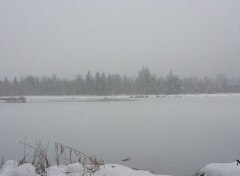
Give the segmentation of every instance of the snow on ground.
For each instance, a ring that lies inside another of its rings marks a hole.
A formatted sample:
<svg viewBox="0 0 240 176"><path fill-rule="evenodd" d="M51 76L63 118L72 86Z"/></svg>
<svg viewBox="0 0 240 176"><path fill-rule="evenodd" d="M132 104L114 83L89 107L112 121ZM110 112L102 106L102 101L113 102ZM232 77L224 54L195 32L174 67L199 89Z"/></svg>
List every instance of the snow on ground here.
<svg viewBox="0 0 240 176"><path fill-rule="evenodd" d="M33 176L37 175L35 173L35 167L33 165L26 163L28 164L24 164L20 166L18 166L18 163L14 161L10 160L6 162L3 166L0 171L0 176Z"/></svg>
<svg viewBox="0 0 240 176"><path fill-rule="evenodd" d="M203 176L240 176L240 165L237 165L237 162L232 162L234 163L213 163L206 166L203 169L202 168L200 172L205 172L205 175Z"/></svg>
<svg viewBox="0 0 240 176"><path fill-rule="evenodd" d="M162 175L156 175L149 172L148 171L136 170L130 168L125 166L114 164L107 164L105 165L100 167L100 169L91 176L164 176ZM240 176L240 165L239 165L235 162L231 163L213 163L206 166L200 170L200 173L205 173L205 175L203 176ZM18 163L14 161L10 160L6 162L0 170L0 176L40 176L35 173L35 168L33 165L29 164L24 164L18 167ZM84 169L82 165L78 163L73 163L75 164L70 164L66 166L52 166L47 169L47 173L46 176L77 176L82 175Z"/></svg>
<svg viewBox="0 0 240 176"><path fill-rule="evenodd" d="M208 97L240 97L240 94L236 93L231 93L233 94L181 94L173 95L175 94L169 95L122 95L102 96L92 96L94 95L88 96L78 95L74 95L68 96L70 95L64 96L23 96L26 98L26 102L36 103L45 102L93 102L112 101L136 101L143 98L176 98L193 97L197 97L201 98ZM9 97L13 97L17 98L19 96L7 96L4 98ZM4 102L6 101L0 100L0 102Z"/></svg>
<svg viewBox="0 0 240 176"><path fill-rule="evenodd" d="M201 97L199 98L208 97L239 97L240 95L240 94L180 94L178 95L123 95L103 96L83 96L79 95L65 96L25 96L27 102L87 102L106 101L134 101L138 100L142 98L172 98L191 97Z"/></svg>
<svg viewBox="0 0 240 176"><path fill-rule="evenodd" d="M133 101L133 99L130 99L129 96L27 96L25 97L28 103L29 102L35 102L33 103L40 102L89 102L106 101Z"/></svg>
<svg viewBox="0 0 240 176"><path fill-rule="evenodd" d="M93 176L157 176L147 171L135 170L124 166L113 164L107 164L105 165L100 167L100 170L91 175ZM0 176L38 176L35 172L35 168L33 165L29 164L24 164L18 167L18 163L14 161L7 161L3 166L1 170L0 171ZM84 169L81 164L77 163L73 163L75 164L70 164L66 166L52 166L47 169L47 173L46 176L77 176L82 175Z"/></svg>
<svg viewBox="0 0 240 176"><path fill-rule="evenodd" d="M128 167L127 167L120 165L112 164L108 164L106 165L101 167L101 169L92 176L152 176L156 175L151 173L148 171L135 170Z"/></svg>

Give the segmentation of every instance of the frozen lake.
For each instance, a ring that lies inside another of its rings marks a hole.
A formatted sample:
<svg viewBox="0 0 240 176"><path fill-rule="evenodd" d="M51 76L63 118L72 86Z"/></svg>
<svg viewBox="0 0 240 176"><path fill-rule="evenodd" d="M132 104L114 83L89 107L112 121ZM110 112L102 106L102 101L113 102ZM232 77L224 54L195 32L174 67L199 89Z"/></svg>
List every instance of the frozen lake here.
<svg viewBox="0 0 240 176"><path fill-rule="evenodd" d="M144 98L137 101L108 101L71 102L35 101L38 97L26 97L32 101L25 103L0 103L0 156L4 155L6 159L20 159L23 154L23 146L19 144L18 140L23 140L27 135L29 143L34 144L35 140L40 140L46 144L48 140L50 143L59 142L80 150L90 155L96 155L96 157L102 159L107 163L117 163L140 169L150 170L156 173L184 176L193 175L193 173L208 163L217 162L232 162L240 158L240 95L229 95L227 96L192 96L169 98ZM129 157L130 161L123 162L120 160ZM50 100L55 100L52 96ZM53 147L49 150L54 151Z"/></svg>

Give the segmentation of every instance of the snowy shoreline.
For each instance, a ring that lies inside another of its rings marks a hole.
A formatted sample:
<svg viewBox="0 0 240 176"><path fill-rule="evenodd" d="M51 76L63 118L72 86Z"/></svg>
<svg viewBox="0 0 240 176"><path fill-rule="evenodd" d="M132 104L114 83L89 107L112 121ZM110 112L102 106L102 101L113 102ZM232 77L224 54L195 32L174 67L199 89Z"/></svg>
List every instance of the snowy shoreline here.
<svg viewBox="0 0 240 176"><path fill-rule="evenodd" d="M99 170L91 174L93 176L168 176L166 175L157 175L150 172L149 171L137 170L124 166L116 164L104 164L106 165L100 166ZM235 161L232 163L211 163L204 167L196 174L194 176L240 176L240 165L237 165ZM7 160L0 169L0 176L40 176L36 172L36 168L32 164L28 163L18 166L18 162L11 160ZM84 174L84 167L79 163L72 163L74 164L55 166L50 166L43 175L48 176L78 176Z"/></svg>
<svg viewBox="0 0 240 176"><path fill-rule="evenodd" d="M26 102L28 103L32 103L51 102L102 102L121 101L137 101L141 99L150 98L190 98L197 97L201 98L210 97L240 97L240 93L234 93L226 94L222 93L224 94L182 94L162 95L119 95L99 96L92 96L72 95L62 95L50 96L46 95L44 96L23 96L26 98ZM6 98L17 97L15 96L5 96L5 98L8 97Z"/></svg>
<svg viewBox="0 0 240 176"><path fill-rule="evenodd" d="M150 173L152 172L131 169L131 168L116 164L106 164L102 166L101 165L97 172L90 174L93 176L168 176L166 175L157 175ZM12 160L8 160L3 166L0 170L0 176L38 176L40 175L36 174L36 169L33 165L28 163L18 166L18 162ZM84 169L82 165L79 163L75 163L64 166L65 165L57 166L52 166L47 169L46 176L76 176L83 175L84 173ZM88 174L85 173L87 176Z"/></svg>

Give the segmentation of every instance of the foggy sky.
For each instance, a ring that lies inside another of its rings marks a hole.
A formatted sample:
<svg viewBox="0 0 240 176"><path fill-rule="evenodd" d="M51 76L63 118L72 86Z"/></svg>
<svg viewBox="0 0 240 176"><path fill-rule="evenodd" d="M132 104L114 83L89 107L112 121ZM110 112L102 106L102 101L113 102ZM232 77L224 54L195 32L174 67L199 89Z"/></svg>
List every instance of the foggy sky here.
<svg viewBox="0 0 240 176"><path fill-rule="evenodd" d="M11 77L31 74L36 75L50 75L54 74L64 77L73 77L77 74L84 74L89 70L93 72L98 71L109 73L117 73L130 75L136 75L138 70L145 66L160 76L165 76L170 70L181 76L214 76L219 73L223 73L231 77L240 76L240 0L234 0L120 0L0 0L0 80L6 76Z"/></svg>

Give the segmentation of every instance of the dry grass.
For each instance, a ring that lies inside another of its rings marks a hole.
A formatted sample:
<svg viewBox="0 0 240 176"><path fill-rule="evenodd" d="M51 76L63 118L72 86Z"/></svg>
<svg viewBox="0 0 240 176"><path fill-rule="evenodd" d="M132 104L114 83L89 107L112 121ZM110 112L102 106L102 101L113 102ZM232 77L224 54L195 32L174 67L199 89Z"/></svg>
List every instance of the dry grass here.
<svg viewBox="0 0 240 176"><path fill-rule="evenodd" d="M55 143L55 159L57 163L57 165L63 164L67 164L63 162L66 162L66 153L68 153L68 162L71 163L76 162L75 160L74 162L74 158L78 160L76 161L78 162L83 166L84 170L83 175L90 175L99 170L101 165L104 165L104 161L100 160L96 160L98 159L94 156L89 156L82 152L73 148L59 143ZM60 158L62 158L62 161L60 161Z"/></svg>
<svg viewBox="0 0 240 176"><path fill-rule="evenodd" d="M100 160L99 160L94 156L89 156L80 151L73 148L59 143L55 143L55 161L59 167L59 165L65 165L77 162L81 164L83 167L82 175L85 176L89 176L93 174L95 172L99 170L101 165L104 165L104 161ZM44 147L41 142L37 141L35 145L35 146L28 144L25 137L25 142L20 141L20 143L24 145L24 152L23 158L19 161L19 165L21 165L27 163L31 163L36 169L36 173L42 176L47 174L47 169L48 168L50 167L50 163L48 157L48 150L49 142L47 146L48 147ZM68 174L70 173L65 173Z"/></svg>

